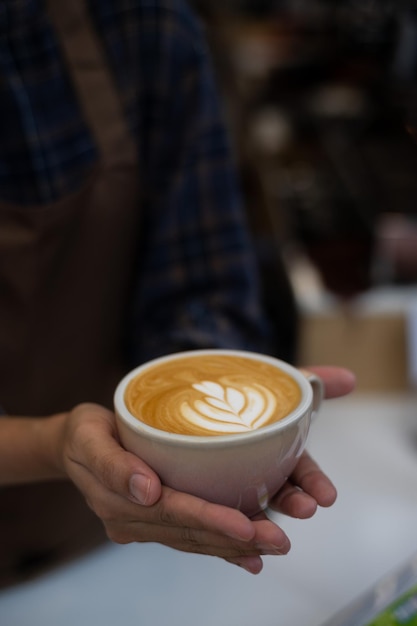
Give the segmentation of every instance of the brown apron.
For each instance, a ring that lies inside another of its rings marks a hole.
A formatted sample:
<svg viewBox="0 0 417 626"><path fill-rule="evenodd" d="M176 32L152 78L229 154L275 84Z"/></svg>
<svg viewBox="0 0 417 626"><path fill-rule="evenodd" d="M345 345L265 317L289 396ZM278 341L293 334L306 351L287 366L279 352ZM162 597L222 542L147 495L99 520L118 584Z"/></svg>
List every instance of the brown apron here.
<svg viewBox="0 0 417 626"><path fill-rule="evenodd" d="M83 0L49 0L49 13L86 121L90 128L100 154L100 162L81 190L50 205L22 207L0 204L0 403L10 415L42 416L70 409L79 402L90 401L111 406L114 386L125 369L123 350L127 308L137 243L139 203L137 149L127 130L118 96L106 64L100 42L93 29ZM56 482L0 489L0 584L13 583L103 541L106 535L101 524L88 508L79 492L69 482Z"/></svg>

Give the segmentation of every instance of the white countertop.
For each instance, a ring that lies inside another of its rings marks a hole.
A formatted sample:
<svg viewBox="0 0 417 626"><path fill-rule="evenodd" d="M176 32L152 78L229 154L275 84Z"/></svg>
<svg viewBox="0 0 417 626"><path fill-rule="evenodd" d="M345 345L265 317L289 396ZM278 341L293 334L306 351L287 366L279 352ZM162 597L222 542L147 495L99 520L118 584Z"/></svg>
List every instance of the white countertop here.
<svg viewBox="0 0 417 626"><path fill-rule="evenodd" d="M156 545L108 546L77 562L20 587L0 592L0 626L215 626L319 626L385 575L408 560L417 550L417 395L354 395L349 398L327 401L311 432L308 448L334 481L339 491L337 503L330 509L319 510L313 519L300 521L279 516L279 521L292 540L292 549L286 557L266 557L264 569L260 575L253 576L218 559L184 554Z"/></svg>

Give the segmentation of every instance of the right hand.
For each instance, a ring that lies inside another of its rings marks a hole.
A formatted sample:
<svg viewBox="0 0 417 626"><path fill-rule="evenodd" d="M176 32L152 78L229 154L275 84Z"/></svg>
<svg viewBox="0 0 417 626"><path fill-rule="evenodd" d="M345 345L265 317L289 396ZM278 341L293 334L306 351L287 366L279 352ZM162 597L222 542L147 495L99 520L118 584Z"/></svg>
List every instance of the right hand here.
<svg viewBox="0 0 417 626"><path fill-rule="evenodd" d="M72 480L83 494L89 506L101 520L110 539L114 542L124 544L132 542L157 542L178 550L220 557L244 568L253 574L262 570L262 554L286 554L290 548L290 543L284 532L274 523L266 519L250 519L237 510L208 502L196 497L163 486L155 472L136 456L122 448L118 440L114 414L97 404L83 404L76 407L69 413L58 417L59 444L56 448L56 462L61 471Z"/></svg>

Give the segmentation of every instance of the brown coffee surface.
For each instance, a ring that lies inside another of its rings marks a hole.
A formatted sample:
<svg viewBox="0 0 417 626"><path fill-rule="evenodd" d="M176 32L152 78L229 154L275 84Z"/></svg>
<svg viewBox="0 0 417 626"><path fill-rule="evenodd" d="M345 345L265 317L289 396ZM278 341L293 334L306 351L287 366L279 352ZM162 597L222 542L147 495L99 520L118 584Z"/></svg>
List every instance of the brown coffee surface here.
<svg viewBox="0 0 417 626"><path fill-rule="evenodd" d="M155 428L174 433L203 436L241 433L260 428L283 418L296 408L301 398L301 391L297 382L287 373L273 365L244 356L210 354L204 355L185 356L179 359L152 365L130 381L125 393L125 400L128 410L138 419Z"/></svg>

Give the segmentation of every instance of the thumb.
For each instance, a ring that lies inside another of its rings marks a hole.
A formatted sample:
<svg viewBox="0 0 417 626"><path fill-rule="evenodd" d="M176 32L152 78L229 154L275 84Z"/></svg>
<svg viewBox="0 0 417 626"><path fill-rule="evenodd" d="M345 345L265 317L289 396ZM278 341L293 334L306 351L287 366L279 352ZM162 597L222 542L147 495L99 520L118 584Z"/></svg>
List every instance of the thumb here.
<svg viewBox="0 0 417 626"><path fill-rule="evenodd" d="M136 467L134 471L130 476L128 483L129 489L129 498L133 501L146 506L150 506L156 503L161 496L162 489L159 477L144 462L140 461L140 468L137 462L137 457L135 457L136 463ZM130 455L130 453L125 454Z"/></svg>
<svg viewBox="0 0 417 626"><path fill-rule="evenodd" d="M306 366L306 369L317 374L323 381L325 388L325 396L327 399L340 397L349 394L354 390L356 383L356 378L354 373L348 369L336 366Z"/></svg>
<svg viewBox="0 0 417 626"><path fill-rule="evenodd" d="M108 489L138 504L150 506L156 503L160 498L162 489L159 477L148 465L135 455L125 450L118 441L114 414L103 407L92 404L81 405L74 410L74 417L79 419L78 433L76 446L78 450L77 461Z"/></svg>

